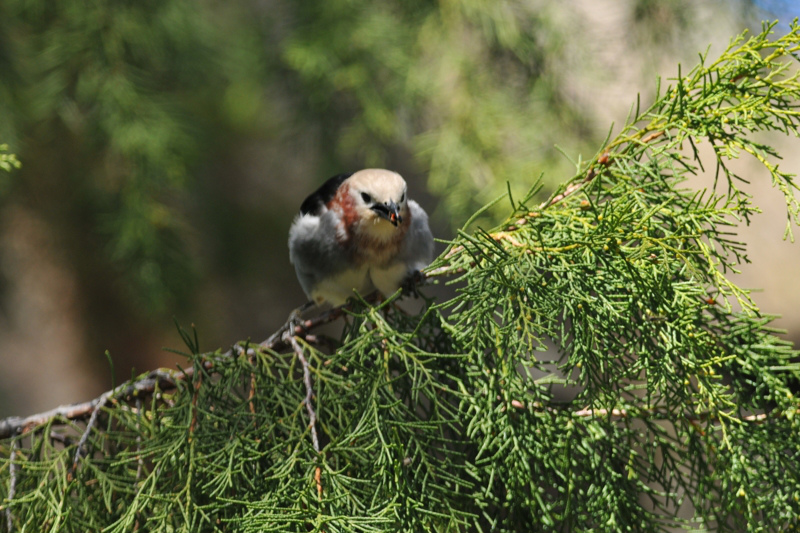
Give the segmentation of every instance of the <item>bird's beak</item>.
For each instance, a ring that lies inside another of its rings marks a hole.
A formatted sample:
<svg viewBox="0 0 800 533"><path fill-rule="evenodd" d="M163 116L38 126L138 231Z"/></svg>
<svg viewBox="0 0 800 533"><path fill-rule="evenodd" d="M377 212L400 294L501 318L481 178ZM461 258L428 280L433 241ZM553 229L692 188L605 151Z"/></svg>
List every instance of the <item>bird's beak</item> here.
<svg viewBox="0 0 800 533"><path fill-rule="evenodd" d="M402 222L402 218L399 212L399 206L393 201L383 204L375 204L370 208L378 215L387 220L395 226Z"/></svg>

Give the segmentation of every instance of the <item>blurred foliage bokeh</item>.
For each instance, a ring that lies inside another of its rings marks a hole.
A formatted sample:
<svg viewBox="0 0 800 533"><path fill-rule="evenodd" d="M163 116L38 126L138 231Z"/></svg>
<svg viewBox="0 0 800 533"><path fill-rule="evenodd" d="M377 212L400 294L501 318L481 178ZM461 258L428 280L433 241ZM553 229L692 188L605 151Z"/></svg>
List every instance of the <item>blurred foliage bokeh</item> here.
<svg viewBox="0 0 800 533"><path fill-rule="evenodd" d="M28 365L29 373L8 371L6 382L43 372L53 347L90 361L71 370L109 376L104 350L110 350L118 380L155 365L159 346L178 343L170 317L197 324L208 349L249 336L265 336L304 298L288 262L285 233L302 198L329 175L379 165L402 172L445 239L477 208L508 189L523 192L542 174L546 191L573 173L578 156L593 157L615 120L620 122L639 91L646 100L656 74L675 75L675 64L770 17L792 15L787 3L710 0L630 0L623 2L516 0L367 1L363 0L217 2L176 0L61 2L5 0L0 4L0 138L23 163L0 186L0 350L0 361ZM5 405L0 392L0 413L30 411L39 405ZM55 377L75 382L64 368ZM109 388L105 377L92 392ZM83 398L59 397L59 403Z"/></svg>

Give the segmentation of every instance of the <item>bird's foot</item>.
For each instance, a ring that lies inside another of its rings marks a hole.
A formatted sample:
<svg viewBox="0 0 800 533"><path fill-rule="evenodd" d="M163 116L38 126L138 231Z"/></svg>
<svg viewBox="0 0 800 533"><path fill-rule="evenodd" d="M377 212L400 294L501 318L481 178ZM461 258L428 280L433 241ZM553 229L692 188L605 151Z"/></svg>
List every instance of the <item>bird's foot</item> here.
<svg viewBox="0 0 800 533"><path fill-rule="evenodd" d="M285 329L290 336L308 331L305 325L305 321L302 317L303 313L315 305L314 301L309 301L301 306L293 310L288 317L283 329Z"/></svg>
<svg viewBox="0 0 800 533"><path fill-rule="evenodd" d="M417 288L421 285L425 278L421 271L417 270L414 270L404 279L401 285L401 288L404 295L411 295L418 299L419 295Z"/></svg>
<svg viewBox="0 0 800 533"><path fill-rule="evenodd" d="M305 326L306 321L302 317L303 313L315 305L313 301L309 301L292 311L289 315L285 323L272 335L268 339L262 343L262 346L272 347L283 342L288 342L289 337L305 332L307 328Z"/></svg>

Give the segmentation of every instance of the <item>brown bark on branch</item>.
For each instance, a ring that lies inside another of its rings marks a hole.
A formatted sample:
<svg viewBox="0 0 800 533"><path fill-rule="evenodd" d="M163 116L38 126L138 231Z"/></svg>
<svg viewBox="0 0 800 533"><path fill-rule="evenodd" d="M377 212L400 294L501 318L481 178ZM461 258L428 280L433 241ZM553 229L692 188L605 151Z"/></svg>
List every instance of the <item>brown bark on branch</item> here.
<svg viewBox="0 0 800 533"><path fill-rule="evenodd" d="M115 400L127 400L142 395L153 394L156 390L165 391L174 389L179 381L187 381L193 377L194 369L190 368L180 371L165 369L156 369L144 377L126 382L94 399L85 402L60 406L50 410L25 417L12 416L0 421L0 439L25 433L54 419L81 420L95 416L107 402ZM284 345L290 345L288 333L309 339L309 332L325 324L335 321L351 308L350 303L331 309L307 320L290 320L274 334L257 346L266 349L276 349ZM242 354L244 350L241 346L237 345L222 355L210 354L203 364L207 370L213 370L214 359L220 357L229 357ZM91 427L89 426L82 437L76 456L81 453L83 445ZM250 348L247 355L254 355L254 349Z"/></svg>

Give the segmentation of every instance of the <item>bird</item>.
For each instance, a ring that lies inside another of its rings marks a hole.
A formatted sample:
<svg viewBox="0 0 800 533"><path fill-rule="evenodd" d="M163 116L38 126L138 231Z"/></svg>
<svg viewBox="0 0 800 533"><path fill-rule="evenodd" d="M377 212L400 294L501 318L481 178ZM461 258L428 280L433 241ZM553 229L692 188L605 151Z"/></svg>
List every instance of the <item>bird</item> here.
<svg viewBox="0 0 800 533"><path fill-rule="evenodd" d="M408 198L406 181L399 174L390 170L371 168L347 174L339 174L330 178L304 200L290 228L288 242L291 262L295 268L298 280L308 298L319 306L327 303L333 306L344 304L354 291L366 296L376 290L388 297L432 262L434 251L434 241L426 213L418 203Z"/></svg>

